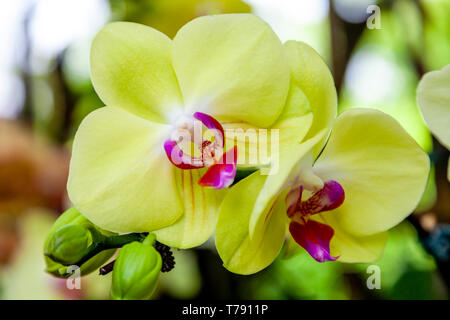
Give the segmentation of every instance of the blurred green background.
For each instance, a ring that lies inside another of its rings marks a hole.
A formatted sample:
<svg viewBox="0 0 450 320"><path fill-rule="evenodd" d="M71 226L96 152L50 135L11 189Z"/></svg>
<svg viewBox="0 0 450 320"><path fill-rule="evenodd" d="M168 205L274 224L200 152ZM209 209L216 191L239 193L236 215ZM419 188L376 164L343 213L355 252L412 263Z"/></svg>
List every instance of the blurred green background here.
<svg viewBox="0 0 450 320"><path fill-rule="evenodd" d="M65 282L45 274L42 247L45 237L53 222L62 211L70 206L65 190L72 138L82 119L91 111L103 105L93 90L89 75L89 49L92 38L103 25L110 21L133 21L152 26L172 38L180 27L197 16L220 13L252 12L267 21L283 41L291 39L305 41L321 54L333 72L339 96L339 111L354 107L373 107L394 116L430 155L433 165L427 190L416 212L390 232L384 257L375 264L381 269L381 288L370 290L366 284L369 275L365 264L317 263L308 255L301 252L293 254L286 245L278 259L266 270L251 276L239 276L228 272L222 267L212 239L200 248L186 251L175 251L176 269L162 276L155 298L170 299L448 299L449 271L449 257L450 185L446 177L448 153L429 133L416 102L417 83L425 72L440 69L450 63L450 0L333 0L89 0L19 0L0 3L0 299L108 299L111 276L100 276L94 273L82 279L82 290L68 290ZM373 13L366 8L374 4L380 7L380 29L369 29L365 21Z"/></svg>

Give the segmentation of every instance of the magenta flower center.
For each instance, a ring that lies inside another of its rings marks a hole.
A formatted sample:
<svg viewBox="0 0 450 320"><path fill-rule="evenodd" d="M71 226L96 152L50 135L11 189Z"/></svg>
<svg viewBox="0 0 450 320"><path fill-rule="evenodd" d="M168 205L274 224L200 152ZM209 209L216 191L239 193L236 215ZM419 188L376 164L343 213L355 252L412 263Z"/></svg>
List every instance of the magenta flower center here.
<svg viewBox="0 0 450 320"><path fill-rule="evenodd" d="M203 186L219 189L230 186L234 180L236 174L237 162L237 148L235 147L225 152L224 147L224 130L221 124L215 118L203 113L197 112L190 118L182 119L176 126L170 139L166 140L164 144L164 148L167 156L171 163L178 168L185 170L197 169L209 167L198 183ZM212 133L212 137L208 140L205 136L205 128ZM191 149L192 144L197 150Z"/></svg>
<svg viewBox="0 0 450 320"><path fill-rule="evenodd" d="M344 202L345 196L344 190L338 182L332 180L325 182L322 189L313 194L308 200L302 200L303 186L291 190L286 198L287 210L287 214L291 221L289 227L290 232L294 240L300 245L318 262L333 261L339 258L331 256L330 251L330 242L334 234L334 230L329 226L309 218L321 212L328 211L338 208Z"/></svg>

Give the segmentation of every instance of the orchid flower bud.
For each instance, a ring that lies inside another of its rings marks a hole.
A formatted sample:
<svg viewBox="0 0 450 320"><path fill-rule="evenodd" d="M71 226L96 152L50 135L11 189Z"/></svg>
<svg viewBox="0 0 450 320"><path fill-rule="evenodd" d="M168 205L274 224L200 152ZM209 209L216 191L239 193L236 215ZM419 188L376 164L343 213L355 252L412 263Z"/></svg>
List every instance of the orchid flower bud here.
<svg viewBox="0 0 450 320"><path fill-rule="evenodd" d="M73 272L73 267L67 268L71 265L76 265L84 255L86 249L92 241L92 231L98 235L106 232L97 228L79 212L74 208L70 208L57 219L54 224L48 235L44 245L44 256L46 264L46 271L55 276L65 278L69 277ZM81 275L86 275L96 270L108 261L112 256L116 250L111 248L110 250L105 250L79 265Z"/></svg>
<svg viewBox="0 0 450 320"><path fill-rule="evenodd" d="M162 266L162 260L160 255L153 245L155 238L154 234L150 234L142 243L135 241L124 246L120 251L114 266L111 293L111 298L117 300L146 300L150 298L156 288L157 282Z"/></svg>
<svg viewBox="0 0 450 320"><path fill-rule="evenodd" d="M52 234L47 247L44 253L53 260L64 265L73 265L82 259L87 252L91 241L91 236L89 230L78 225L65 225Z"/></svg>

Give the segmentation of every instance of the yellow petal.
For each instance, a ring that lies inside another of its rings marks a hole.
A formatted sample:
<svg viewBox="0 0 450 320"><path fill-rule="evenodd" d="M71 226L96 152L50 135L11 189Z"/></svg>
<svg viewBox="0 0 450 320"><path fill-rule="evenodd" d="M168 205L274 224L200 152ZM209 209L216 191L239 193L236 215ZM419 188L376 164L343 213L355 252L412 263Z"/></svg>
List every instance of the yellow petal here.
<svg viewBox="0 0 450 320"><path fill-rule="evenodd" d="M177 109L182 107L180 92L170 58L171 40L166 36L158 31L143 25L126 22L115 22L107 25L99 32L93 41L91 49L91 76L96 91L106 105L112 105L121 107L141 117L160 122L164 122Z"/></svg>
<svg viewBox="0 0 450 320"><path fill-rule="evenodd" d="M429 171L429 160L427 155L393 118L379 111L371 109L351 109L342 113L335 122L329 141L320 157L314 165L315 172L324 180L334 180L341 184L345 192L345 201L340 207L333 211L340 225L348 232L354 235L362 236L374 234L385 231L399 223L415 209L424 191Z"/></svg>
<svg viewBox="0 0 450 320"><path fill-rule="evenodd" d="M155 231L157 240L169 246L184 249L191 248L202 244L207 241L214 231L216 225L219 205L225 190L216 190L202 187L198 185L198 181L206 170L205 169L197 170L184 170L176 169L176 175L177 181L183 201L184 207L184 215L174 224L166 228Z"/></svg>
<svg viewBox="0 0 450 320"><path fill-rule="evenodd" d="M292 82L305 94L308 99L310 107L314 115L314 121L312 125L311 130L308 134L308 137L312 137L325 128L330 129L337 113L337 96L333 78L328 67L321 57L315 50L305 43L297 41L287 41L284 45L286 54L287 54L290 66ZM315 148L315 156L319 153L326 141L326 137Z"/></svg>
<svg viewBox="0 0 450 320"><path fill-rule="evenodd" d="M168 160L163 148L163 140L168 126L153 123L138 117L119 108L105 107L92 112L84 119L77 132L74 140L68 184L69 197L77 209L93 223L106 230L117 232L139 232L150 231L168 226L176 221L182 213L182 205L175 180L174 167Z"/></svg>
<svg viewBox="0 0 450 320"><path fill-rule="evenodd" d="M278 119L276 123L269 129L259 128L243 123L224 123L226 150L229 150L232 146L236 145L238 149L238 166L240 167L279 166L278 161L281 158L279 152L281 148L287 149L285 145L298 144L304 138L313 120L312 114L307 112L304 114L298 110L289 110L290 114Z"/></svg>
<svg viewBox="0 0 450 320"><path fill-rule="evenodd" d="M302 90L293 82L291 82L289 91L285 106L280 116L277 121L272 127L277 128L282 121L291 118L304 116L312 111L310 105L308 98Z"/></svg>
<svg viewBox="0 0 450 320"><path fill-rule="evenodd" d="M207 16L198 18L185 25L177 34L173 41L172 59L187 110L204 112L213 116L220 120L237 122L241 121L261 127L268 127L277 119L284 105L289 87L289 68L281 42L269 26L259 18L250 14L230 14Z"/></svg>
<svg viewBox="0 0 450 320"><path fill-rule="evenodd" d="M431 162L430 170L427 182L427 185L420 201L418 205L415 210L416 213L419 213L426 212L432 209L436 202L437 198L437 188L435 174L435 168L433 164Z"/></svg>
<svg viewBox="0 0 450 320"><path fill-rule="evenodd" d="M265 164L260 158L259 153L259 132L260 128L246 123L238 122L226 122L222 123L225 131L225 150L230 150L233 146L237 146L237 161L239 167L252 167L256 165ZM267 130L267 141L270 142L270 132Z"/></svg>
<svg viewBox="0 0 450 320"><path fill-rule="evenodd" d="M271 208L267 210L267 216L263 236L256 241L251 240L249 236L249 221L252 208L261 188L264 184L266 177L259 174L259 172L256 172L239 182L229 190L220 208L218 222L216 232L216 246L225 268L232 272L242 274L251 274L259 271L268 266L276 257L280 251L284 240L287 219L284 201L279 201Z"/></svg>
<svg viewBox="0 0 450 320"><path fill-rule="evenodd" d="M335 232L330 244L331 254L333 256L339 256L337 261L351 263L368 263L376 261L382 256L387 239L387 232L382 232L367 236L356 236L347 232L340 226L338 221L337 221L335 212L324 212L318 215L314 215L312 218L317 221L324 223L332 227Z"/></svg>
<svg viewBox="0 0 450 320"><path fill-rule="evenodd" d="M450 64L441 70L430 72L424 75L419 84L417 92L418 102L426 122L430 130L445 147L450 150Z"/></svg>

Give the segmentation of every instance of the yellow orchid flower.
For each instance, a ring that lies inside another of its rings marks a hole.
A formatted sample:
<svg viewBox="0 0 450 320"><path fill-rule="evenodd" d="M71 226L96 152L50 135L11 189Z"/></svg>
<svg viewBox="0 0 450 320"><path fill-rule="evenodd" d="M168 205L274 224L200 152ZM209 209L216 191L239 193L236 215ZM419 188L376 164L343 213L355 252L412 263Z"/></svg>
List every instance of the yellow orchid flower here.
<svg viewBox="0 0 450 320"><path fill-rule="evenodd" d="M321 130L336 114L336 95L329 70L314 50L301 43L283 45L268 25L256 16L248 14L230 14L200 17L186 24L172 40L155 29L134 23L120 22L111 23L102 29L93 41L91 51L91 76L96 92L107 106L91 113L82 122L75 136L68 183L68 194L75 207L91 221L102 229L115 232L143 232L154 231L159 241L170 246L187 248L199 245L208 239L215 229L219 202L222 198L222 192L202 187L225 188L234 181L238 159L247 153L240 142L228 144L226 131L236 126L258 128L283 128L280 140L297 139L313 125L313 130ZM303 65L305 77L291 81L291 69ZM287 56L302 49L290 70ZM206 138L208 132L213 132L212 137Z"/></svg>
<svg viewBox="0 0 450 320"><path fill-rule="evenodd" d="M342 113L336 120L326 145L319 157L315 157L314 149L327 133L327 127L301 143L285 145L281 148L281 160L279 173L265 177L256 172L238 183L229 190L220 208L216 234L216 246L226 268L234 273L245 274L255 273L269 265L277 256L285 240L286 234L303 248L317 261L370 262L380 258L386 241L386 231L396 225L414 210L425 188L429 169L429 160L426 154L393 118L379 111L368 109L352 109Z"/></svg>
<svg viewBox="0 0 450 320"><path fill-rule="evenodd" d="M425 120L430 130L436 137L443 146L450 150L450 65L448 65L441 70L430 72L424 75L419 84L417 94L418 103L420 107ZM449 161L447 173L447 177L450 182L450 161Z"/></svg>

